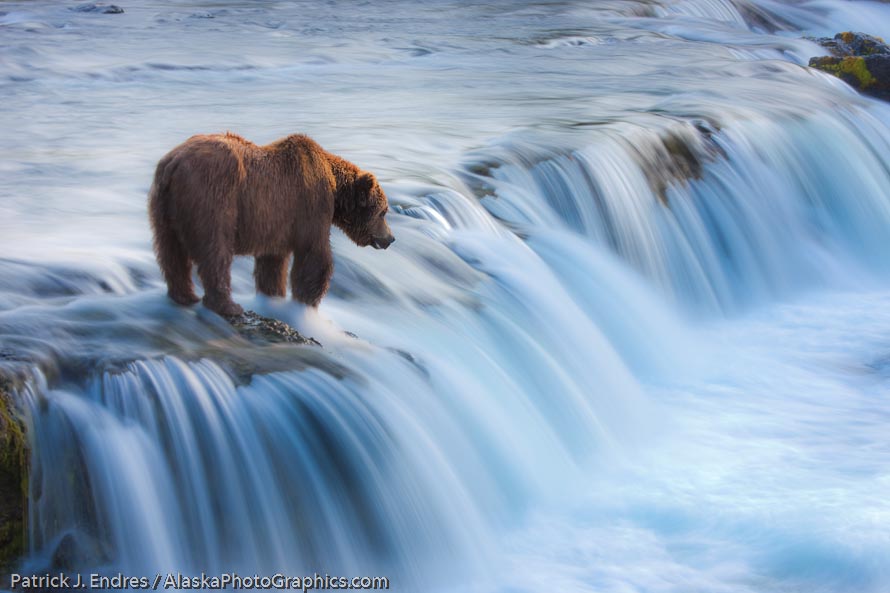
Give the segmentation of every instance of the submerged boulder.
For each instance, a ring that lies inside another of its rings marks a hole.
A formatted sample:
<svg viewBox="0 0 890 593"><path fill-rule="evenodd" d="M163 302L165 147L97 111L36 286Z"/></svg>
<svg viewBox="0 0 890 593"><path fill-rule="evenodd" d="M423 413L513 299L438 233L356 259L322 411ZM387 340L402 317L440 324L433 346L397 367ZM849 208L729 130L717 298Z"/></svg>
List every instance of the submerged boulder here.
<svg viewBox="0 0 890 593"><path fill-rule="evenodd" d="M0 367L0 574L6 574L12 566L24 553L26 528L28 484L28 450L24 425L19 408L16 404L13 394L13 380L5 375ZM4 353L0 350L0 361Z"/></svg>
<svg viewBox="0 0 890 593"><path fill-rule="evenodd" d="M810 58L809 66L833 74L863 93L886 100L890 100L890 47L880 38L861 33L845 32L837 34L834 38L822 38L814 40L828 50L832 55Z"/></svg>
<svg viewBox="0 0 890 593"><path fill-rule="evenodd" d="M76 12L106 14L121 14L125 11L120 7L114 4L94 3L86 3L73 7L72 10Z"/></svg>

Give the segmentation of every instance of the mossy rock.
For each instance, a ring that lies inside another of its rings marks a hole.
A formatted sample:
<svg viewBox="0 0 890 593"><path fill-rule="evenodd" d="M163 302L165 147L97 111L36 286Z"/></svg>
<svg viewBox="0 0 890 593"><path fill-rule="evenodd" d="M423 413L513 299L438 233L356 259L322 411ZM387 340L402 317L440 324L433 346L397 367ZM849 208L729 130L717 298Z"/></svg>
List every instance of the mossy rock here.
<svg viewBox="0 0 890 593"><path fill-rule="evenodd" d="M0 373L0 575L5 575L21 557L25 551L28 487L28 449L24 422L13 392L13 381Z"/></svg>
<svg viewBox="0 0 890 593"><path fill-rule="evenodd" d="M890 48L882 38L861 33L847 31L839 33L832 38L812 39L828 50L831 56L815 57L810 59L808 66L833 74L861 92L885 100L890 100Z"/></svg>
<svg viewBox="0 0 890 593"><path fill-rule="evenodd" d="M883 38L862 33L847 31L836 34L833 38L819 38L813 40L827 49L835 57L867 56L874 55L890 55L890 47L884 42Z"/></svg>
<svg viewBox="0 0 890 593"><path fill-rule="evenodd" d="M876 80L868 68L864 57L855 57L851 56L842 58L830 57L813 58L810 62L810 66L833 74L837 76L858 89L863 90L875 84Z"/></svg>
<svg viewBox="0 0 890 593"><path fill-rule="evenodd" d="M825 57L811 58L809 65L820 70L833 74L861 92L886 100L890 100L890 55L867 55L869 56Z"/></svg>

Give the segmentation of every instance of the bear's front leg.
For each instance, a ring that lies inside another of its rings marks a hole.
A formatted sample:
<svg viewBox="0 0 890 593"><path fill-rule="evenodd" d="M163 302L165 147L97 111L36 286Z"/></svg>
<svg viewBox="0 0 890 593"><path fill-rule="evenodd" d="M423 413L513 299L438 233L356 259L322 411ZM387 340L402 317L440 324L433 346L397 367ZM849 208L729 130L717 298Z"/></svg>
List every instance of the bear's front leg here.
<svg viewBox="0 0 890 593"><path fill-rule="evenodd" d="M198 264L198 273L204 288L203 302L206 307L223 316L236 316L243 313L243 308L231 300L231 281L230 276L233 257L231 253L213 253L204 257Z"/></svg>
<svg viewBox="0 0 890 593"><path fill-rule="evenodd" d="M294 299L313 307L317 307L328 289L333 272L333 258L329 243L303 251L294 252L294 260L291 272L292 293Z"/></svg>
<svg viewBox="0 0 890 593"><path fill-rule="evenodd" d="M255 257L254 277L257 291L268 296L273 296L282 297L286 296L287 286L287 276L288 256L268 255L263 255Z"/></svg>

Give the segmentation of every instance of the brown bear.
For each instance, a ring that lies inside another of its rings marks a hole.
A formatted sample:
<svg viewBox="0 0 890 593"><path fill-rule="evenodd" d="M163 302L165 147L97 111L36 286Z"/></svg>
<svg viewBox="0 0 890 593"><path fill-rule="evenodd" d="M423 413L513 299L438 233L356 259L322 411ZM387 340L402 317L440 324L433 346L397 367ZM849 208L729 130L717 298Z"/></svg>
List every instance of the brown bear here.
<svg viewBox="0 0 890 593"><path fill-rule="evenodd" d="M385 219L388 208L387 197L372 174L325 150L306 135L294 134L261 147L233 133L193 136L160 159L149 195L149 215L154 234L154 248L172 300L185 306L198 302L190 274L194 262L204 289L204 305L220 314L230 316L244 312L231 298L230 269L234 255L254 255L256 290L270 296L286 296L288 259L294 258L290 274L293 298L316 308L328 289L334 267L329 237L331 224L338 226L356 245L385 249L395 240Z"/></svg>

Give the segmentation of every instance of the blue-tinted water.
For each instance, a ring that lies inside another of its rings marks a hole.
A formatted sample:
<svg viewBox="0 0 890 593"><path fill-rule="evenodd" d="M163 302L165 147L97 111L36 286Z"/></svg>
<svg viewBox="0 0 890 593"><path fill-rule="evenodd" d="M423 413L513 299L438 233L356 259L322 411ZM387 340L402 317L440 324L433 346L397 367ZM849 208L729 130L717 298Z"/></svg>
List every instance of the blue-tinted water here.
<svg viewBox="0 0 890 593"><path fill-rule="evenodd" d="M22 568L41 571L61 555L83 572L272 572L388 575L396 591L525 592L784 592L890 590L890 469L885 425L890 414L890 294L885 243L890 229L890 109L803 65L823 49L803 37L851 29L890 35L890 6L872 2L616 1L599 2L160 3L123 5L124 14L81 13L54 2L0 3L0 248L0 332L4 348L38 362L41 370L21 395L29 408L32 445L30 552ZM239 302L316 335L325 349L261 348L238 342L212 313L170 306L151 252L144 200L156 160L190 134L229 129L262 143L299 130L379 176L390 197L396 244L386 252L363 250L334 234L336 272L331 292L317 313L254 297L249 260L237 262L233 282ZM276 372L250 377L243 360Z"/></svg>

